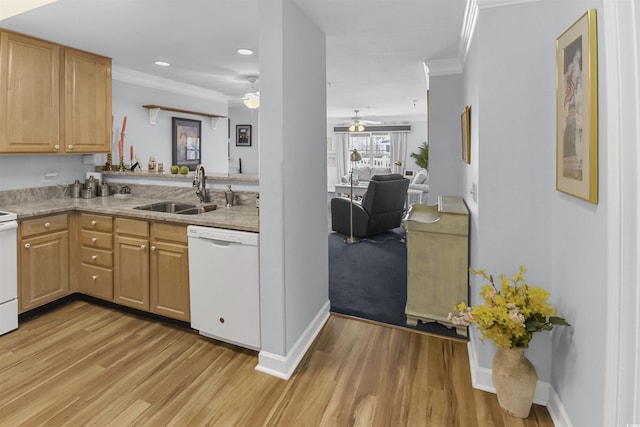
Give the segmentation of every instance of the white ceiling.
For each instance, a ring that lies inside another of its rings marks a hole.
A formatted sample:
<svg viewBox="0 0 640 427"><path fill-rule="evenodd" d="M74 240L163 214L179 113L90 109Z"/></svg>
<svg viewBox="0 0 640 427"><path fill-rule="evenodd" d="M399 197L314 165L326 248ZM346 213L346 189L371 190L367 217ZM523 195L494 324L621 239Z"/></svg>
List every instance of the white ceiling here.
<svg viewBox="0 0 640 427"><path fill-rule="evenodd" d="M114 75L132 70L204 89L213 96L218 95L233 105L252 87L245 77L259 74L258 11L259 0L60 0L1 21L0 27L111 57L114 65ZM328 117L344 119L351 117L354 109L359 109L362 117L389 121L399 118L423 118L425 113L426 81L422 62L427 61L432 72L460 71L468 33L467 0L293 0L327 35L327 93ZM251 57L237 55L236 48L247 47L257 52ZM154 65L155 60L169 61L173 66L165 68ZM259 79L254 88L259 89Z"/></svg>

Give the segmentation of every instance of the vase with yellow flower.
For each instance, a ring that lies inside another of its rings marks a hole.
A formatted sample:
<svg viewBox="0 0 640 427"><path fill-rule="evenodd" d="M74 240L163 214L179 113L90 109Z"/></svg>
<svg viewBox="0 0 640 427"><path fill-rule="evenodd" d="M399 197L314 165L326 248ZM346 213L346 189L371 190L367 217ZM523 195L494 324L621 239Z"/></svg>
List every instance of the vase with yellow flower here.
<svg viewBox="0 0 640 427"><path fill-rule="evenodd" d="M535 332L550 331L555 326L570 326L565 319L556 315L556 311L548 301L550 293L540 287L528 285L524 277L526 269L520 265L518 272L510 279L502 273L499 277L501 281L500 288L495 284L493 276L482 269L477 270L469 269L472 273L480 275L487 281L480 293L484 300L484 304L470 307L463 303L458 304L449 315L449 321L456 325L476 325L482 336L482 340L491 339L498 349L493 361L492 378L500 406L509 414L521 418L526 418L530 411L533 401L537 379L535 368L524 355L524 351L528 346Z"/></svg>

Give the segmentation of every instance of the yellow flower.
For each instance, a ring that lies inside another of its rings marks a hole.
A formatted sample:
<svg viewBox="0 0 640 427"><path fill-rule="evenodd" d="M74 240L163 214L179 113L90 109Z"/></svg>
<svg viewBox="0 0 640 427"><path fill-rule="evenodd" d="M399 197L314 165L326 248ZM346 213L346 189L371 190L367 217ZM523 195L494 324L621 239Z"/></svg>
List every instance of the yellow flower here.
<svg viewBox="0 0 640 427"><path fill-rule="evenodd" d="M504 273L498 276L501 280L500 289L497 289L491 274L488 275L485 269L468 269L471 273L480 275L489 282L482 287L480 294L484 298L485 304L471 307L462 302L454 307L454 313L449 313L449 320L456 325L463 325L476 324L482 335L482 340L490 339L499 347L511 348L516 347L528 347L530 341L533 337L533 333L545 330L551 330L553 326L569 325L564 318L555 317L556 311L548 301L550 293L537 286L531 286L527 285L524 274L528 271L521 265L518 270L510 280Z"/></svg>

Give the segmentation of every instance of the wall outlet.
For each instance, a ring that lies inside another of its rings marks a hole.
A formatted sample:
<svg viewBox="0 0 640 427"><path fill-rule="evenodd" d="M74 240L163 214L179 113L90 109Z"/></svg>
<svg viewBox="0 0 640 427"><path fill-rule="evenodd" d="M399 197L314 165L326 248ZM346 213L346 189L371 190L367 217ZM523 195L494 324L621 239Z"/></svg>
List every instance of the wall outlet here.
<svg viewBox="0 0 640 427"><path fill-rule="evenodd" d="M42 174L42 183L49 183L53 181L57 181L58 177L58 173L55 171L44 171Z"/></svg>

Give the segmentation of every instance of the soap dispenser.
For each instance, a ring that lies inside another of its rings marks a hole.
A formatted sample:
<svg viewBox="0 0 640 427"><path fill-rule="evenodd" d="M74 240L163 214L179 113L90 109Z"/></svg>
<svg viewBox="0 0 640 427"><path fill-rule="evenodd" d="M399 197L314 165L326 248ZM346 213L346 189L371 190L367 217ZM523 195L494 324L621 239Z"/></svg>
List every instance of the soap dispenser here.
<svg viewBox="0 0 640 427"><path fill-rule="evenodd" d="M231 189L231 185L228 185L227 188L229 188L225 191L225 195L226 207L228 208L233 206L234 204L234 198L235 196L232 190Z"/></svg>

